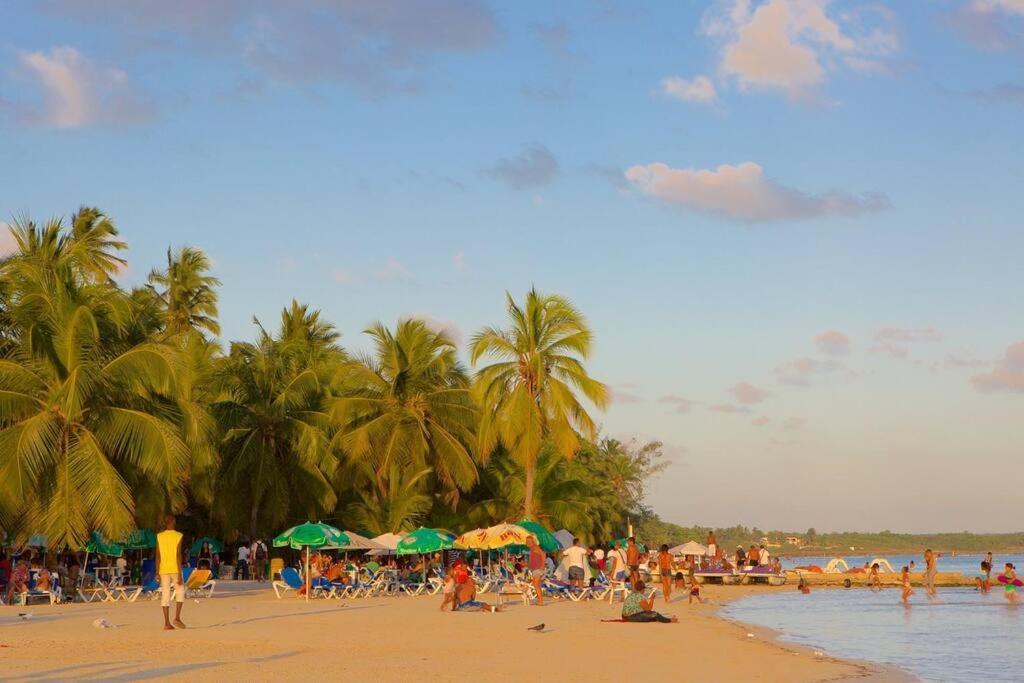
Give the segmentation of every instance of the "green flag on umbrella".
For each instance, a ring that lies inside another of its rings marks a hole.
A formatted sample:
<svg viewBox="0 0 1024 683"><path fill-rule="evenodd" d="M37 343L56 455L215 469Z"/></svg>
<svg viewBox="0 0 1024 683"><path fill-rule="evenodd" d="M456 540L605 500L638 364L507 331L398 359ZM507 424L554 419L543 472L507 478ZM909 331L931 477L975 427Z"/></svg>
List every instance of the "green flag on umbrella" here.
<svg viewBox="0 0 1024 683"><path fill-rule="evenodd" d="M118 541L118 545L127 550L138 550L152 548L156 548L156 537L153 531L146 529L136 529L135 531Z"/></svg>
<svg viewBox="0 0 1024 683"><path fill-rule="evenodd" d="M397 543L396 554L400 555L415 554L427 554L449 549L453 547L454 536L446 532L436 529L421 527L408 534Z"/></svg>
<svg viewBox="0 0 1024 683"><path fill-rule="evenodd" d="M539 523L531 520L523 519L516 524L532 533L538 539L538 545L547 553L554 553L560 550L561 546L551 531Z"/></svg>
<svg viewBox="0 0 1024 683"><path fill-rule="evenodd" d="M193 556L197 556L204 544L209 544L211 553L218 553L223 552L224 548L223 543L220 541L211 537L203 537L196 539L191 546L190 553Z"/></svg>
<svg viewBox="0 0 1024 683"><path fill-rule="evenodd" d="M308 522L288 529L273 540L273 547L290 547L294 549L300 549L308 547L321 547L326 545L347 546L350 540L346 534L337 528L321 522L314 523Z"/></svg>

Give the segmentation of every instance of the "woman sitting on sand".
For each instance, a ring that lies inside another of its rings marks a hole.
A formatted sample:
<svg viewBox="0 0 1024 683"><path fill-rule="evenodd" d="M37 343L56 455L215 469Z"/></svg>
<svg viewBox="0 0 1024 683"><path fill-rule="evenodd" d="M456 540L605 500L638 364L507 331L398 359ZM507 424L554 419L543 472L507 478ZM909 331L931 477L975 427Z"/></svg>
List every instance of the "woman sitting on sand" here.
<svg viewBox="0 0 1024 683"><path fill-rule="evenodd" d="M622 611L622 620L639 623L647 622L673 623L678 621L677 616L668 617L653 610L653 599L644 599L643 594L646 586L642 580L636 582L623 604Z"/></svg>

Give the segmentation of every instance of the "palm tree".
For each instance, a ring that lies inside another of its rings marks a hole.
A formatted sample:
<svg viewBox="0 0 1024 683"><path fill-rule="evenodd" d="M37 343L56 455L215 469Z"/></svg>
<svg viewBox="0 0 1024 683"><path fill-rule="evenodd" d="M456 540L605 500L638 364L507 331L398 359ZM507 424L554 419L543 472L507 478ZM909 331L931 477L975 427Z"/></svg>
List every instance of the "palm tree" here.
<svg viewBox="0 0 1024 683"><path fill-rule="evenodd" d="M82 207L72 216L69 255L85 278L94 282L108 282L127 265L127 261L116 255L116 252L126 249L128 245L123 241L116 239L119 233L111 219L95 207Z"/></svg>
<svg viewBox="0 0 1024 683"><path fill-rule="evenodd" d="M186 477L188 453L179 431L181 413L175 402L178 363L176 350L156 343L124 344L110 331L117 328L103 318L105 302L89 302L57 290L21 297L16 318L34 317L37 325L0 364L0 494L7 510L20 510L21 526L48 533L52 547L84 545L91 530L99 529L113 538L134 527L135 502L129 481L142 478L157 483L162 495L181 489Z"/></svg>
<svg viewBox="0 0 1024 683"><path fill-rule="evenodd" d="M224 432L221 442L221 469L217 484L217 503L228 524L245 516L251 535L262 529L278 527L288 519L313 518L334 509L336 498L330 482L337 461L329 448L331 429L326 402L330 395L330 364L324 357L325 349L313 352L283 332L275 338L261 328L256 343L233 343L228 357L217 362L211 389L216 396L210 409ZM321 356L321 364L309 364L299 361L312 356Z"/></svg>
<svg viewBox="0 0 1024 683"><path fill-rule="evenodd" d="M604 537L603 513L605 486L575 460L569 460L556 451L550 443L546 443L536 460L533 495L533 518L552 528L570 528L587 542ZM478 500L466 513L474 525L484 526L500 522L514 522L522 515L527 483L523 464L502 453L491 459L481 478L482 487L488 497Z"/></svg>
<svg viewBox="0 0 1024 683"><path fill-rule="evenodd" d="M473 337L470 348L471 362L475 365L486 356L496 361L480 369L476 377L476 391L482 412L479 429L479 447L482 454L489 455L500 444L525 470L523 510L527 519L534 515L533 497L536 463L543 443L549 439L560 454L570 458L580 448L580 436L593 440L597 431L594 422L577 396L577 392L602 410L608 402L608 387L588 376L583 364L591 350L592 334L581 313L566 298L555 295L543 295L531 288L522 308L507 293L507 310L510 326L505 329L486 327Z"/></svg>
<svg viewBox="0 0 1024 683"><path fill-rule="evenodd" d="M189 332L206 333L215 336L220 335L220 327L217 321L218 312L216 287L220 286L220 281L206 274L210 267L209 259L201 250L190 247L183 247L175 254L168 248L166 269L162 271L154 270L148 275L149 288L157 300L164 318L164 329L169 336L178 336Z"/></svg>
<svg viewBox="0 0 1024 683"><path fill-rule="evenodd" d="M383 495L393 479L389 474L397 467L420 472L429 468L448 502L454 507L461 491L468 490L477 480L477 469L470 447L473 441L477 415L471 396L468 374L457 358L455 345L444 333L432 331L421 320L400 320L394 333L379 322L364 332L374 341L375 354L356 359L345 366L345 392L333 401L332 414L340 427L334 443L351 461L367 463L373 472L378 492Z"/></svg>
<svg viewBox="0 0 1024 683"><path fill-rule="evenodd" d="M408 531L416 528L431 509L433 502L432 496L425 489L426 479L431 471L428 467L419 471L392 466L383 478L383 488L373 485L378 479L377 473L364 462L359 465L365 470L363 480L371 482L371 486L361 486L356 488L357 501L348 506L347 515L354 527L376 535L393 532Z"/></svg>

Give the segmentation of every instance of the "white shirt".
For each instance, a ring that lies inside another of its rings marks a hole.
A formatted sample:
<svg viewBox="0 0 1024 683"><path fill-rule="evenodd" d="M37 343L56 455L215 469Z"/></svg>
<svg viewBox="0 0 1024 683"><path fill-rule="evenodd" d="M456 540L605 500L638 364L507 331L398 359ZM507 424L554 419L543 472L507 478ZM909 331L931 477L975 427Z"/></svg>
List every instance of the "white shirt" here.
<svg viewBox="0 0 1024 683"><path fill-rule="evenodd" d="M250 554L250 549L246 546L241 546L238 550L238 560L243 562L243 560L247 561Z"/></svg>
<svg viewBox="0 0 1024 683"><path fill-rule="evenodd" d="M765 549L760 549L759 561L759 565L764 566L770 564L770 559L769 552Z"/></svg>
<svg viewBox="0 0 1024 683"><path fill-rule="evenodd" d="M608 556L612 563L610 569L612 573L612 577L614 578L615 574L625 570L626 566L626 561L624 551L620 548L609 551Z"/></svg>
<svg viewBox="0 0 1024 683"><path fill-rule="evenodd" d="M599 548L594 553L594 558L599 561L604 559L605 558L605 554L604 550Z"/></svg>
<svg viewBox="0 0 1024 683"><path fill-rule="evenodd" d="M116 566L119 574L123 574L127 573L127 560L122 557L116 560Z"/></svg>
<svg viewBox="0 0 1024 683"><path fill-rule="evenodd" d="M563 552L564 556L569 560L569 566L585 569L585 559L588 553L587 550L579 546L571 546Z"/></svg>

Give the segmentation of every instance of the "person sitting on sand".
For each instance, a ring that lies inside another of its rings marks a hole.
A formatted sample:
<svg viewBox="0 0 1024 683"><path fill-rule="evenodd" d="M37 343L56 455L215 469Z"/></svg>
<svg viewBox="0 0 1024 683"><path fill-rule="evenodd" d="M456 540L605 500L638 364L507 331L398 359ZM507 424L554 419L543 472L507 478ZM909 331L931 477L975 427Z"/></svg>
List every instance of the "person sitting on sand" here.
<svg viewBox="0 0 1024 683"><path fill-rule="evenodd" d="M458 585L456 595L456 603L453 607L453 611L476 611L497 612L502 611L501 608L476 600L476 587L474 582L470 580Z"/></svg>
<svg viewBox="0 0 1024 683"><path fill-rule="evenodd" d="M444 611L446 606L451 605L451 611L454 612L456 608L456 584L455 579L452 573L448 573L444 580L443 587L443 601L440 607L440 611Z"/></svg>
<svg viewBox="0 0 1024 683"><path fill-rule="evenodd" d="M668 617L657 612L653 611L653 599L644 599L643 593L645 589L644 581L637 581L632 586L631 591L624 601L622 609L622 619L629 622L649 622L672 623L679 621L676 616Z"/></svg>

